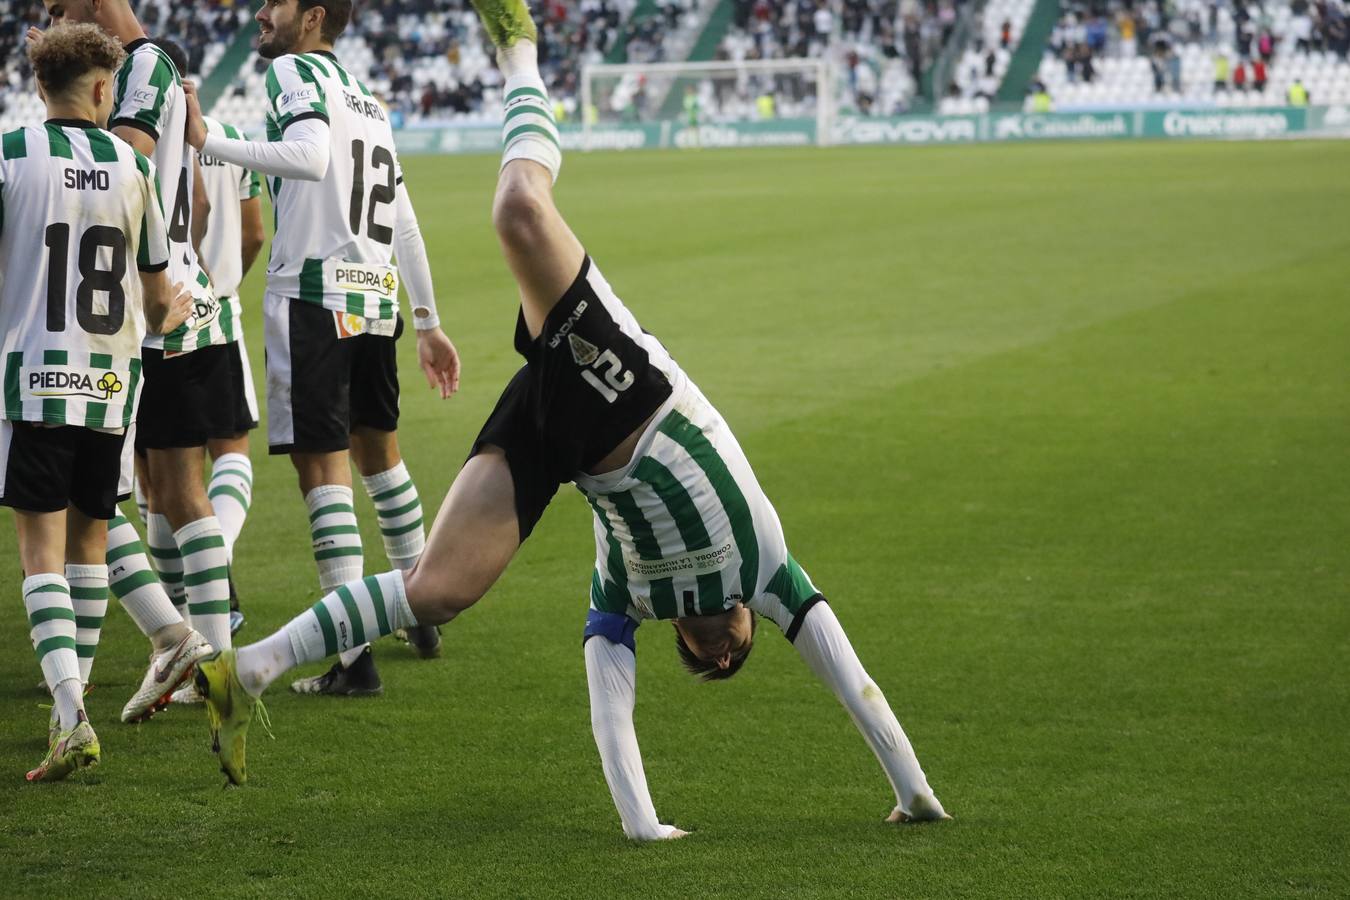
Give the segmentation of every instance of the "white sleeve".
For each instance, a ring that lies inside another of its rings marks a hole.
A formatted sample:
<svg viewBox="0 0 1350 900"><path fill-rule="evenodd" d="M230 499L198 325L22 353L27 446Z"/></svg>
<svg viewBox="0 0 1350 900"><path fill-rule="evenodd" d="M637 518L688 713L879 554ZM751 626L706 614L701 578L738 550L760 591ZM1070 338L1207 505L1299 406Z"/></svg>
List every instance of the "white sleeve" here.
<svg viewBox="0 0 1350 900"><path fill-rule="evenodd" d="M397 188L395 209L394 250L400 277L409 297L414 314L413 323L416 330L427 330L438 327L440 323L436 305L427 252L406 186L400 178Z"/></svg>
<svg viewBox="0 0 1350 900"><path fill-rule="evenodd" d="M924 810L941 809L920 766L910 742L882 693L863 668L839 622L826 602L818 602L808 610L792 644L815 674L826 683L844 705L883 768L895 792L899 807L906 813L914 813L913 802L918 797Z"/></svg>
<svg viewBox="0 0 1350 900"><path fill-rule="evenodd" d="M230 163L271 176L304 181L321 181L328 171L331 153L330 127L327 120L315 117L296 120L286 128L283 140L271 142L230 139L222 135L208 134L201 152Z"/></svg>
<svg viewBox="0 0 1350 900"><path fill-rule="evenodd" d="M600 755L604 774L620 816L625 835L634 840L660 840L668 837L677 829L659 822L649 793L633 723L635 696L636 660L632 650L596 635L585 642L584 649L591 708L592 729Z"/></svg>

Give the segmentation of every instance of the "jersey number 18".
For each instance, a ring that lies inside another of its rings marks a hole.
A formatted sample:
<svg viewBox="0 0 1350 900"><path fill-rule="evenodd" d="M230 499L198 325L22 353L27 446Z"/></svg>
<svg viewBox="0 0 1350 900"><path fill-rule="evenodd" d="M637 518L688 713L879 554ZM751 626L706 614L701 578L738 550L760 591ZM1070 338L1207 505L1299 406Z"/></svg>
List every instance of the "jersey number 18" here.
<svg viewBox="0 0 1350 900"><path fill-rule="evenodd" d="M78 264L81 279L76 291L76 313L79 326L90 334L111 335L121 331L125 314L125 295L122 284L127 268L126 236L120 229L105 225L94 225L85 230L79 241ZM49 332L62 332L66 331L67 276L71 226L65 223L57 223L48 226L45 232L45 246L49 249L46 327ZM107 312L99 315L93 310L95 292L107 293ZM108 270L99 268L100 249L111 250Z"/></svg>

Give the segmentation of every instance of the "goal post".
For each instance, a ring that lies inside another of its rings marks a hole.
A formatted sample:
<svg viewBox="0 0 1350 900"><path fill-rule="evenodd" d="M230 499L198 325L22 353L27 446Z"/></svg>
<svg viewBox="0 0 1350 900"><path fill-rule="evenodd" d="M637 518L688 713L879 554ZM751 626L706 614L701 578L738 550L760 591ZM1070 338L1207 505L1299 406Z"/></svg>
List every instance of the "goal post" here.
<svg viewBox="0 0 1350 900"><path fill-rule="evenodd" d="M581 149L588 150L612 145L615 132L641 130L650 138L644 145L689 148L717 146L825 145L830 144L836 105L830 64L820 59L787 59L708 62L664 63L589 64L582 68L580 90Z"/></svg>

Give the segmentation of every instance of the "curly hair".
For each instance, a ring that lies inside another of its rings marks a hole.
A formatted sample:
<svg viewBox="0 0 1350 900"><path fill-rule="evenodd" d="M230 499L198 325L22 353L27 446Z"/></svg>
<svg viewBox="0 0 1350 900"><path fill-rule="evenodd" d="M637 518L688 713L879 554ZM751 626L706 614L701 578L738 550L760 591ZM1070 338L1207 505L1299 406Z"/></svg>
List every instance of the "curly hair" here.
<svg viewBox="0 0 1350 900"><path fill-rule="evenodd" d="M729 666L725 669L719 668L715 661L702 659L695 655L688 645L679 629L675 629L677 649L683 666L689 673L700 678L704 681L724 680L732 677L740 670L753 648L753 640L757 623L757 616L751 611L750 638L743 650L732 654Z"/></svg>
<svg viewBox="0 0 1350 900"><path fill-rule="evenodd" d="M48 95L62 95L89 72L95 70L117 71L126 55L117 40L93 24L67 24L48 30L41 39L30 46L28 54L36 79Z"/></svg>

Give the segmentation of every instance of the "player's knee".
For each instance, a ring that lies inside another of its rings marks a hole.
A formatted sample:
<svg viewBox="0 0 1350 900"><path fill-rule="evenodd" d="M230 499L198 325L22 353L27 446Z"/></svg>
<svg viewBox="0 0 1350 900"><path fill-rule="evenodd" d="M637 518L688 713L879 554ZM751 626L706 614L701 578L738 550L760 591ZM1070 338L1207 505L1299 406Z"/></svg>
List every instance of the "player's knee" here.
<svg viewBox="0 0 1350 900"><path fill-rule="evenodd" d="M420 560L418 565L404 575L405 593L409 607L421 625L438 625L446 623L481 599L483 593L465 585L462 581L440 577L430 568L423 568Z"/></svg>
<svg viewBox="0 0 1350 900"><path fill-rule="evenodd" d="M514 247L531 247L542 234L546 208L545 197L526 179L520 178L502 184L496 195L493 211L493 222L500 238L505 243Z"/></svg>

